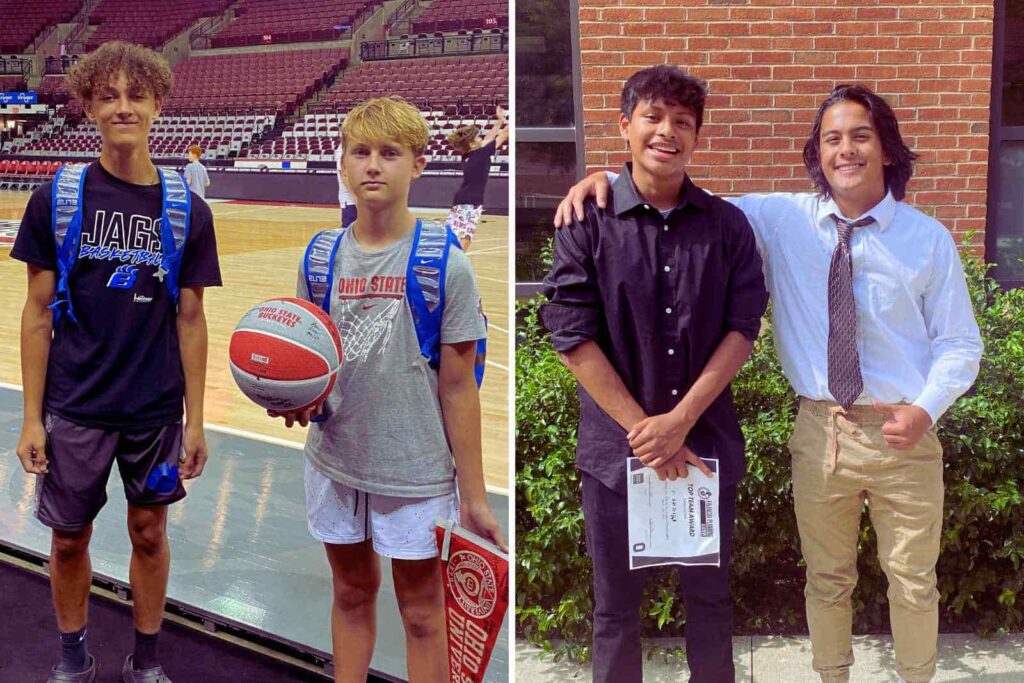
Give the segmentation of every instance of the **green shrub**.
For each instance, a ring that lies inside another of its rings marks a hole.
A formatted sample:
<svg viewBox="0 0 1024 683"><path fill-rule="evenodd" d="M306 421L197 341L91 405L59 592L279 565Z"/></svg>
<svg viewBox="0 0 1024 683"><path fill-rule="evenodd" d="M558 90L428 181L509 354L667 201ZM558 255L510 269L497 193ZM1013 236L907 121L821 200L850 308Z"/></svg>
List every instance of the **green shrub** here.
<svg viewBox="0 0 1024 683"><path fill-rule="evenodd" d="M943 630L988 633L1024 630L1024 511L1022 485L1024 462L1024 290L1001 291L976 258L963 258L985 350L975 387L955 404L940 423L939 432L945 447L945 522L938 570ZM591 568L585 547L578 473L573 467L578 409L574 378L562 365L538 319L539 298L518 305L516 363L516 612L519 635L559 655L588 659L591 636ZM806 633L803 603L803 573L790 486L790 457L786 447L796 410L796 399L780 370L770 334L761 334L752 357L733 383L736 406L747 441L748 475L740 484L732 570L738 633ZM859 584L854 596L856 632L887 632L886 580L878 564L875 537L865 514L860 537ZM645 635L680 636L685 615L673 569L651 573L642 609Z"/></svg>

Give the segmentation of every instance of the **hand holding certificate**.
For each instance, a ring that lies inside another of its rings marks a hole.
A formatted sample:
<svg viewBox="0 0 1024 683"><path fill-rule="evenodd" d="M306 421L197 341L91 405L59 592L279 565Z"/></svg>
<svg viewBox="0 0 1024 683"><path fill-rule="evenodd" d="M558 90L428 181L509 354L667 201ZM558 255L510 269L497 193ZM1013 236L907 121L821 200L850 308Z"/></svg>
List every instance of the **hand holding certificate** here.
<svg viewBox="0 0 1024 683"><path fill-rule="evenodd" d="M637 457L629 457L627 461L627 493L630 569L672 564L720 566L719 495L718 476L710 477L692 466L687 477L674 480L660 480L654 470L643 465ZM712 473L718 474L718 459L702 459Z"/></svg>

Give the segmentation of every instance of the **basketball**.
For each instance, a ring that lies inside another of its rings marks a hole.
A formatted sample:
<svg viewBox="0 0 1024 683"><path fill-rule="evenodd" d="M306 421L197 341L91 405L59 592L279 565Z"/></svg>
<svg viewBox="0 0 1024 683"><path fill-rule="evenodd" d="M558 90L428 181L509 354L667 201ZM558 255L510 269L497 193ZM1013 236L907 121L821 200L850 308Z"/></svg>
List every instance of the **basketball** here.
<svg viewBox="0 0 1024 683"><path fill-rule="evenodd" d="M258 304L242 317L232 334L229 347L230 369L237 385L248 398L264 408L285 412L311 407L325 398L333 387L343 356L340 336L336 327L326 312L310 302L295 298L277 298Z"/></svg>

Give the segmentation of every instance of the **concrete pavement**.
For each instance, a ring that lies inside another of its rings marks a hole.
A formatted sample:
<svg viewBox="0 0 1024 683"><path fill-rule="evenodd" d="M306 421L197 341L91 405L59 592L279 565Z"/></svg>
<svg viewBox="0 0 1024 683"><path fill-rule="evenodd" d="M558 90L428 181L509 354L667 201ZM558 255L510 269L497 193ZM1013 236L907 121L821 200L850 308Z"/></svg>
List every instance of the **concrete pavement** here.
<svg viewBox="0 0 1024 683"><path fill-rule="evenodd" d="M974 635L942 634L939 639L936 683L1024 683L1024 633L996 639L985 639ZM811 654L809 637L735 637L734 644L737 683L819 683L819 678L810 667ZM515 680L524 683L589 682L591 674L589 666L541 659L541 650L519 639L515 648ZM896 683L891 636L854 636L855 663L851 673L852 683ZM663 655L661 649L680 648L683 644L683 639L660 639L649 642L660 647L653 657L644 659L644 683L678 683L685 680L689 670L681 657Z"/></svg>

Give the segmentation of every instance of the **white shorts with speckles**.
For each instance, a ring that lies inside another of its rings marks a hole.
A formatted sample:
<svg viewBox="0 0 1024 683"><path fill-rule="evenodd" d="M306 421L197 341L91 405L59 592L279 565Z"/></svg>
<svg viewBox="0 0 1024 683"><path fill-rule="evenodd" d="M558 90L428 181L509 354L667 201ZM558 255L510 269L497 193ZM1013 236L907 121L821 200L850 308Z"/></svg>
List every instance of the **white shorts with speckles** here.
<svg viewBox="0 0 1024 683"><path fill-rule="evenodd" d="M451 208L446 221L448 225L460 240L467 239L472 240L476 233L479 221L485 207L466 204L460 205L456 205Z"/></svg>
<svg viewBox="0 0 1024 683"><path fill-rule="evenodd" d="M381 556L403 560L427 559L438 555L435 532L436 522L440 519L459 519L456 493L433 497L408 498L367 493L330 479L305 459L305 487L308 526L311 534L324 543L344 545L358 543L372 539L374 551Z"/></svg>

